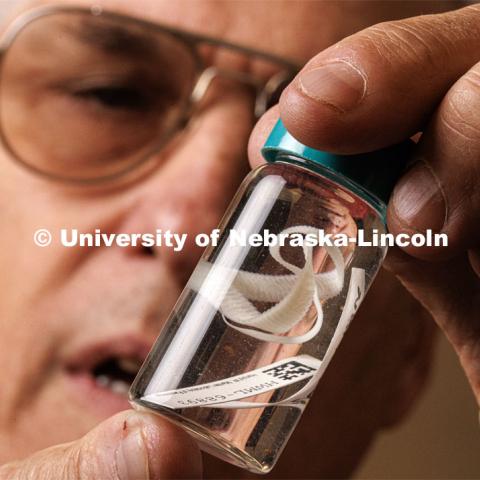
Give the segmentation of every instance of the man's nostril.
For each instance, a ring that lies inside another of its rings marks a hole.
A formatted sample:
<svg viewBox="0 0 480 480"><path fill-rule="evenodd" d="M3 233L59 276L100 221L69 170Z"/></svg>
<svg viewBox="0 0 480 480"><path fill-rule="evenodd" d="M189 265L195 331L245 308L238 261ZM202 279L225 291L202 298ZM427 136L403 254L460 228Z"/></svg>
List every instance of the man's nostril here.
<svg viewBox="0 0 480 480"><path fill-rule="evenodd" d="M146 246L142 246L141 249L141 253L146 256L155 256L155 252L153 248L154 247Z"/></svg>

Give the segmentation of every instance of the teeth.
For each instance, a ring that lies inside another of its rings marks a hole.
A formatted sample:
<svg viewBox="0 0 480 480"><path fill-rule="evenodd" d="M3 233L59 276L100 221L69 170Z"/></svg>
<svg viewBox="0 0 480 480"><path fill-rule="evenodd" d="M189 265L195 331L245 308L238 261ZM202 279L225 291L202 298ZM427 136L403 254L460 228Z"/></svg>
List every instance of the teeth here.
<svg viewBox="0 0 480 480"><path fill-rule="evenodd" d="M96 385L101 388L105 388L118 395L125 397L128 393L130 386L130 382L137 373L141 365L141 361L140 359L124 357L125 358L108 358L102 363L97 366L92 372L95 378Z"/></svg>
<svg viewBox="0 0 480 480"><path fill-rule="evenodd" d="M108 388L110 387L110 382L111 382L109 377L105 375L100 375L96 377L95 378L96 383L99 387Z"/></svg>
<svg viewBox="0 0 480 480"><path fill-rule="evenodd" d="M136 375L140 368L142 364L141 360L137 360L129 358L121 358L117 360L118 366L127 373Z"/></svg>
<svg viewBox="0 0 480 480"><path fill-rule="evenodd" d="M128 394L129 386L126 382L115 380L110 383L109 387L112 391L113 392L120 395L126 395Z"/></svg>
<svg viewBox="0 0 480 480"><path fill-rule="evenodd" d="M106 375L100 375L95 378L96 385L102 388L106 388L110 390L114 393L118 395L125 396L128 394L129 387L128 383L121 380L112 380Z"/></svg>

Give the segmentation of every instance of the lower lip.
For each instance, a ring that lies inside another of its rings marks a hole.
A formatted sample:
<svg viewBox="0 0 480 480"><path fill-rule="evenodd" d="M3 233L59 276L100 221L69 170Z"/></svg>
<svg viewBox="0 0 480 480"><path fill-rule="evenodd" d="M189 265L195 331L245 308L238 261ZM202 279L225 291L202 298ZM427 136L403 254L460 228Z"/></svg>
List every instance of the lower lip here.
<svg viewBox="0 0 480 480"><path fill-rule="evenodd" d="M95 381L94 377L87 372L67 372L67 379L75 401L85 407L94 412L102 418L110 416L118 412L131 408L130 404L126 397L119 395L104 387L98 386Z"/></svg>

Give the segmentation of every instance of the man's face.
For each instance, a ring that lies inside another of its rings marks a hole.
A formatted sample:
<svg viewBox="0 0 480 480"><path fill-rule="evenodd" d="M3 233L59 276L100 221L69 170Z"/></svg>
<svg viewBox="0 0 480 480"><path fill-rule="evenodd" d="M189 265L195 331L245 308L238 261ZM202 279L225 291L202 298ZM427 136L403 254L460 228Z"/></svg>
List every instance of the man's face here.
<svg viewBox="0 0 480 480"><path fill-rule="evenodd" d="M248 170L246 146L253 123L253 93L238 83L217 81L209 87L207 98L186 130L152 159L156 169L121 186L84 187L48 181L22 168L3 150L0 157L0 230L2 234L0 257L0 359L6 376L0 392L0 461L22 457L40 448L79 437L105 417L128 407L124 390L155 339L201 252L191 241L180 254L167 248L65 248L54 242L49 248L37 247L31 237L39 227L57 232L62 228L75 228L82 232L153 232L158 229L190 234L188 238L215 228L238 184ZM401 369L414 368L415 355L404 353L418 344L423 328L400 321L413 304L392 279L386 276L382 291L372 292L330 370L337 368L341 375L327 374L309 414L323 432L321 436L310 426L301 426L297 437L318 434L310 440L319 450L322 441L328 454L315 465L316 472L334 474L333 462L343 458L337 472L349 472L376 429L388 422L413 390L401 384ZM286 2L128 1L114 0L102 2L103 8L254 47L302 63L322 49L352 32L385 19L412 15L426 9L424 4L339 2ZM209 63L227 69L244 71L263 79L274 72L229 51L213 48L208 53ZM391 362L378 362L387 351ZM62 125L50 125L53 132L62 130ZM342 457L344 448L349 448L348 459ZM388 302L397 299L395 309ZM382 310L390 312L385 319Z"/></svg>

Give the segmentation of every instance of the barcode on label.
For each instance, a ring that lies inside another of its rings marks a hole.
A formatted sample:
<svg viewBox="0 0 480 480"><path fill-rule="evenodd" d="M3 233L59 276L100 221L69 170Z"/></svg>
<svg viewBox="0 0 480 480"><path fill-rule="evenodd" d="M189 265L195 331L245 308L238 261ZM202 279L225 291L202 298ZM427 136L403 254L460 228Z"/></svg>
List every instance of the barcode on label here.
<svg viewBox="0 0 480 480"><path fill-rule="evenodd" d="M295 379L300 379L303 377L310 376L316 369L309 366L296 361L291 360L282 364L278 365L274 367L263 370L263 374L264 373L273 377L277 379L288 381Z"/></svg>
<svg viewBox="0 0 480 480"><path fill-rule="evenodd" d="M293 384L312 377L321 364L321 360L305 354L284 359L263 367L246 373L212 382L170 391L150 393L144 396L143 400L159 405L175 408L183 408L204 406L236 401Z"/></svg>

